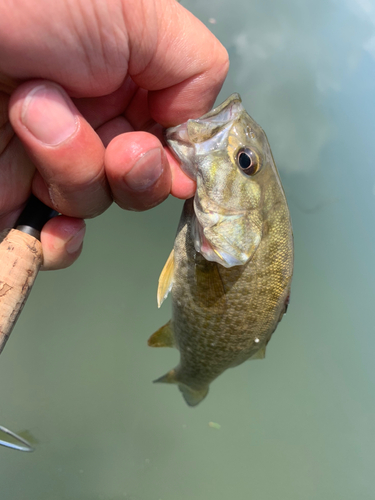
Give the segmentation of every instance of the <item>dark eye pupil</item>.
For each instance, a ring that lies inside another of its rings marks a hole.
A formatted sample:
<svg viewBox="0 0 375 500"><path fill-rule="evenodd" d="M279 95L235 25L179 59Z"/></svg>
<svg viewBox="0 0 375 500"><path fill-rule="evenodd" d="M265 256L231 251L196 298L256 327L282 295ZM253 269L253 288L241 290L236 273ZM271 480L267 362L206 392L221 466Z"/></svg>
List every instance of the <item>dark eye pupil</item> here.
<svg viewBox="0 0 375 500"><path fill-rule="evenodd" d="M248 176L252 176L256 174L259 170L260 166L259 162L259 158L254 150L246 147L240 149L237 153L236 158L236 162L238 166L242 171L242 172Z"/></svg>
<svg viewBox="0 0 375 500"><path fill-rule="evenodd" d="M247 169L251 164L251 160L250 156L246 153L245 152L241 152L238 158L239 166L243 169Z"/></svg>

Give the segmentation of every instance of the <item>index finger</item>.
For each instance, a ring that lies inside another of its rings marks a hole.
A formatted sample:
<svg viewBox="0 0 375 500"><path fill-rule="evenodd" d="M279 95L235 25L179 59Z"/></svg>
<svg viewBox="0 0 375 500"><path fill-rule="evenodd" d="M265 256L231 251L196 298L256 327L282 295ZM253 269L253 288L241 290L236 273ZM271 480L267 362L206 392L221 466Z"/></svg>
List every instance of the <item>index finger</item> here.
<svg viewBox="0 0 375 500"><path fill-rule="evenodd" d="M216 37L195 16L174 0L164 0L155 3L150 2L150 16L154 21L148 28L148 36L145 36L144 27L139 21L141 2L137 2L134 9L128 9L126 22L128 29L131 48L128 69L133 80L141 87L149 90L149 103L151 115L154 120L166 127L179 124L190 118L196 118L211 109L225 79L229 66L229 58L226 50Z"/></svg>

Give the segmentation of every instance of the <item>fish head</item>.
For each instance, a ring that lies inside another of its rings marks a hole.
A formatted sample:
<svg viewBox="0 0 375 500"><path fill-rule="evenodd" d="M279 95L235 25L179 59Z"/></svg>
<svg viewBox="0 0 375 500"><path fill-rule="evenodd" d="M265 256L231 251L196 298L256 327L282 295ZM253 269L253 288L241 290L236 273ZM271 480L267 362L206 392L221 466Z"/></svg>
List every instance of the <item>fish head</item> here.
<svg viewBox="0 0 375 500"><path fill-rule="evenodd" d="M167 129L166 134L167 143L181 164L182 170L198 184L194 199L195 218L192 224L193 238L196 251L200 252L207 260L217 262L225 267L247 264L261 242L264 213L264 200L270 179L278 178L277 172L266 136L263 130L247 113L238 94L233 94L224 103L198 119L191 119L181 125Z"/></svg>

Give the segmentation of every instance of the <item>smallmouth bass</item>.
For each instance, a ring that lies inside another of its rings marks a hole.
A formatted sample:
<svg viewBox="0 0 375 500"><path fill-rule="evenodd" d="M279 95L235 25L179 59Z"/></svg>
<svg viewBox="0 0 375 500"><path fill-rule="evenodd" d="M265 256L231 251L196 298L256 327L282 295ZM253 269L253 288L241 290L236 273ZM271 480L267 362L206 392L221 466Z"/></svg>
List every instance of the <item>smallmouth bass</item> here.
<svg viewBox="0 0 375 500"><path fill-rule="evenodd" d="M168 145L179 160L185 173L198 183L195 196L185 202L173 249L160 276L157 296L159 307L171 290L172 297L172 319L149 338L149 345L155 347L176 347L180 352L180 364L155 382L177 384L188 406L195 406L207 396L210 383L228 368L237 366L247 360L264 358L266 346L288 306L293 268L293 238L290 216L285 196L267 138L263 130L246 112L238 94L233 94L224 103L198 119L192 119L181 125L167 129L166 138Z"/></svg>

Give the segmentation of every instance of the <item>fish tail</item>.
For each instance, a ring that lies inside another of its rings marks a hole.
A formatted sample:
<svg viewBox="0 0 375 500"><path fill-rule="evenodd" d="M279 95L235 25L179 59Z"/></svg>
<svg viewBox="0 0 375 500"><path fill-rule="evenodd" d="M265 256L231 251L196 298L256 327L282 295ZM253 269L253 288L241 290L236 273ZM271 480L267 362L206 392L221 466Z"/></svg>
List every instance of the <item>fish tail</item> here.
<svg viewBox="0 0 375 500"><path fill-rule="evenodd" d="M207 396L209 389L208 387L199 390L195 390L184 384L178 384L179 389L184 397L185 401L188 405L189 406L193 407L197 405Z"/></svg>
<svg viewBox="0 0 375 500"><path fill-rule="evenodd" d="M209 388L205 387L199 390L193 389L187 385L179 381L177 376L176 369L172 369L166 374L159 378L153 381L156 383L160 383L177 384L179 389L183 396L185 401L189 406L193 407L199 404L206 396L208 392Z"/></svg>

